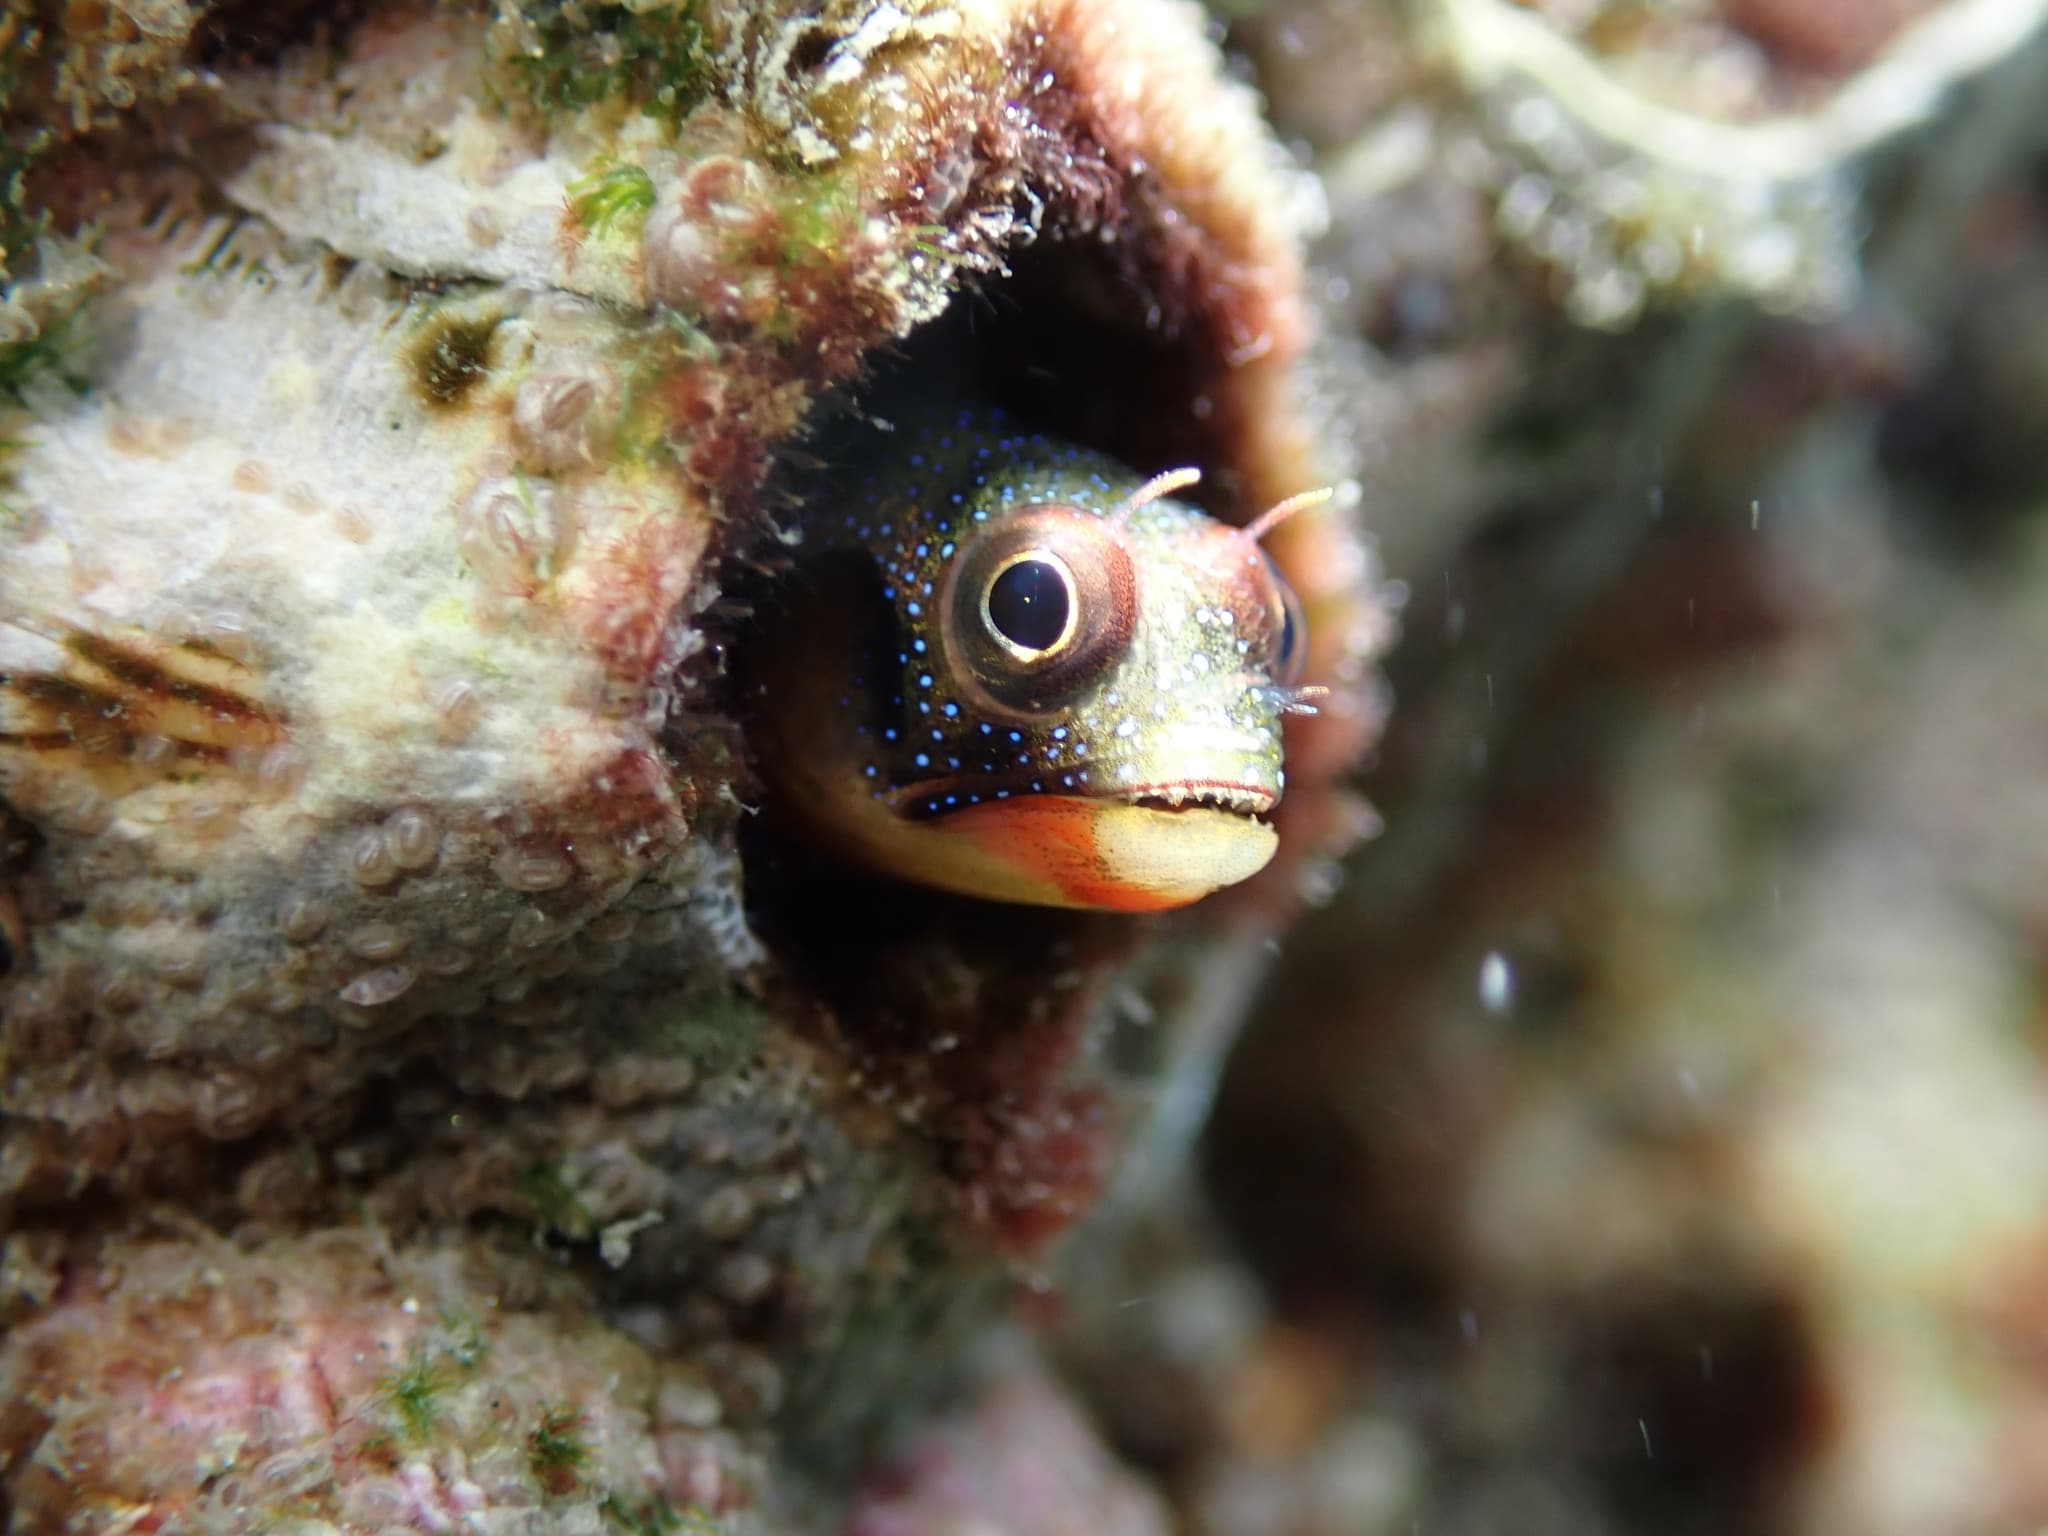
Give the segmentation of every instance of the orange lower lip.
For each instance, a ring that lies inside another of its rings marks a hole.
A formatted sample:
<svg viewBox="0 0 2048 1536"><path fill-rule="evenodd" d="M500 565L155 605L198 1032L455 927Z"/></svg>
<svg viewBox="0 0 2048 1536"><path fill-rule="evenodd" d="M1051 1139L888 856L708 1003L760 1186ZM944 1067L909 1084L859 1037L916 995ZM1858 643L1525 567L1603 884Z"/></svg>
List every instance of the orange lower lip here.
<svg viewBox="0 0 2048 1536"><path fill-rule="evenodd" d="M1246 815L1196 803L1172 810L1083 797L1036 795L983 803L950 813L929 825L970 842L991 862L1007 869L1020 884L1040 884L1062 904L1132 912L1159 911L1185 905L1219 887L1250 877L1270 859L1276 842L1272 828Z"/></svg>

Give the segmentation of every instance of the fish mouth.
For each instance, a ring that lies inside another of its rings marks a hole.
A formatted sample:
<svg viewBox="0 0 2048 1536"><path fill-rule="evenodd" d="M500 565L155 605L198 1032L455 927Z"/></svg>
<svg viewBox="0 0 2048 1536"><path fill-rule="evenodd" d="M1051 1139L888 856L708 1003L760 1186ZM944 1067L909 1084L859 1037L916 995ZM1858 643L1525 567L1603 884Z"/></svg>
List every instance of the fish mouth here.
<svg viewBox="0 0 2048 1536"><path fill-rule="evenodd" d="M1114 792L1100 798L1125 802L1150 809L1178 812L1197 810L1220 810L1252 818L1262 818L1272 812L1279 800L1276 794L1260 787L1227 781L1205 780L1142 785L1119 785Z"/></svg>
<svg viewBox="0 0 2048 1536"><path fill-rule="evenodd" d="M1082 801L1106 807L1125 806L1170 813L1220 812L1262 822L1276 807L1279 797L1272 789L1233 780L1183 780L1103 785L1036 782L1043 787L1033 789L1030 779L1017 783L950 777L912 783L889 796L899 814L913 820L939 820L974 807L1002 803L1019 809L1033 803Z"/></svg>

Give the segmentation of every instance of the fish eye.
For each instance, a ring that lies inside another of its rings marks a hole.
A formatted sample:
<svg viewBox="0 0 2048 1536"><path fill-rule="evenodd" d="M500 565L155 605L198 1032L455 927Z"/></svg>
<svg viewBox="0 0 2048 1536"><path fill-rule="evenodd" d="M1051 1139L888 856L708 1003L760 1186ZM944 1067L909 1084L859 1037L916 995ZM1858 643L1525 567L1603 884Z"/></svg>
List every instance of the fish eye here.
<svg viewBox="0 0 2048 1536"><path fill-rule="evenodd" d="M1272 639L1268 667L1272 681L1286 688L1299 684L1305 666L1307 647L1307 627L1305 614L1299 598L1292 586L1268 557L1266 563L1276 609L1271 626Z"/></svg>
<svg viewBox="0 0 2048 1536"><path fill-rule="evenodd" d="M1136 624L1137 576L1122 534L1102 517L1071 505L1048 503L1024 509L963 546L946 575L939 601L943 642L954 665L956 681L978 709L1000 716L1031 720L1069 705L1080 691L1101 677L1126 652Z"/></svg>
<svg viewBox="0 0 2048 1536"><path fill-rule="evenodd" d="M1073 573L1050 550L1033 550L1016 555L999 568L985 590L982 617L989 631L1021 661L1035 660L1055 652L1073 639L1077 626L1077 598Z"/></svg>

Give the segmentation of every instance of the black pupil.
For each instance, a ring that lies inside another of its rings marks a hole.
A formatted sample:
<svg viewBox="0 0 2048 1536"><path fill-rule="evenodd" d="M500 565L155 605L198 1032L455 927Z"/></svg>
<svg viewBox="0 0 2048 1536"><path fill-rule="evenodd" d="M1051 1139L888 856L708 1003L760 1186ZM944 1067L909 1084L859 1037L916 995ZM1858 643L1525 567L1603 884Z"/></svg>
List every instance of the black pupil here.
<svg viewBox="0 0 2048 1536"><path fill-rule="evenodd" d="M1070 600L1066 582L1060 571L1047 561L1026 558L1011 565L997 576L989 591L988 610L991 622L1003 637L1022 650L1045 651L1056 644L1068 626Z"/></svg>

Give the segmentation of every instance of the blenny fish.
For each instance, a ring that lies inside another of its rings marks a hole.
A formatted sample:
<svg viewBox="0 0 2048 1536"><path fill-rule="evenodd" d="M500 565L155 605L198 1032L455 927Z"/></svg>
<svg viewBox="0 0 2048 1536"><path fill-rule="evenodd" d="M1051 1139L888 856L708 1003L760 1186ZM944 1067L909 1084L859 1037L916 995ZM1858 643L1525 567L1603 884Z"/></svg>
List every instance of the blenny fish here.
<svg viewBox="0 0 2048 1536"><path fill-rule="evenodd" d="M1146 479L1104 455L1033 432L991 411L964 411L886 434L890 449L848 477L844 489L813 498L798 529L795 559L741 669L754 757L778 808L816 843L871 871L976 897L1045 906L1146 912L1180 906L1255 874L1272 858L1277 837L1267 818L1283 794L1282 715L1310 708L1297 677L1307 642L1300 604L1257 540L1267 528L1317 497L1293 498L1248 527L1231 527L1173 496L1200 478L1192 469Z"/></svg>

